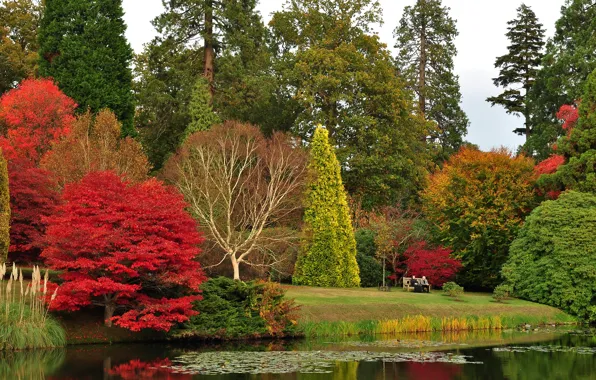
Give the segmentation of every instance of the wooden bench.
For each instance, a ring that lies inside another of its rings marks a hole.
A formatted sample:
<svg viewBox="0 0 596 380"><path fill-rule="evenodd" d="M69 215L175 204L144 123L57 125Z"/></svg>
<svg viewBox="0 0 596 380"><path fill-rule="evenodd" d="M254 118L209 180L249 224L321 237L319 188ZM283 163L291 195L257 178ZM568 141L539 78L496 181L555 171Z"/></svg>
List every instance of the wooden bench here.
<svg viewBox="0 0 596 380"><path fill-rule="evenodd" d="M403 277L402 283L403 285L403 289L406 291L414 291L415 288L414 287L412 284L412 278L410 277ZM430 293L431 286L432 285L428 284L428 290ZM422 279L420 278L416 278L416 280L420 281Z"/></svg>

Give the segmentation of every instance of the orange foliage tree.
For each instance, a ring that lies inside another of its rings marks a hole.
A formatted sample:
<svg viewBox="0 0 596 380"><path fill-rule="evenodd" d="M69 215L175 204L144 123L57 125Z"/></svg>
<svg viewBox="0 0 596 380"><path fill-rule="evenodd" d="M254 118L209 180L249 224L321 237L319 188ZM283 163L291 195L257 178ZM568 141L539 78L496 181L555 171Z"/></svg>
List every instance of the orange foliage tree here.
<svg viewBox="0 0 596 380"><path fill-rule="evenodd" d="M150 166L141 146L137 141L129 137L121 138L121 124L111 110L104 110L93 116L89 111L81 116L73 123L71 132L60 140L44 157L41 164L43 168L53 173L58 183L61 187L69 183L77 182L90 172L111 170L133 182L140 182L146 179Z"/></svg>
<svg viewBox="0 0 596 380"><path fill-rule="evenodd" d="M463 148L459 153L451 157L442 169L430 177L429 185L422 193L423 209L427 217L437 229L437 237L440 243L454 250L453 255L462 260L463 268L457 280L465 284L478 287L493 287L501 282L500 270L508 255L508 248L523 223L525 217L536 205L534 162L523 155L515 157L507 150L503 148L489 152L483 152L470 148Z"/></svg>

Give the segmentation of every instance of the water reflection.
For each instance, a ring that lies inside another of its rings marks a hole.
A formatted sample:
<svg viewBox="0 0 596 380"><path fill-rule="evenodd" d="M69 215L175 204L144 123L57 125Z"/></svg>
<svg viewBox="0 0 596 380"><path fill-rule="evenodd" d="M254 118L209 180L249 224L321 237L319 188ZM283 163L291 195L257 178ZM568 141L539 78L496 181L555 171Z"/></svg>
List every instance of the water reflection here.
<svg viewBox="0 0 596 380"><path fill-rule="evenodd" d="M22 380L38 380L45 379L47 375L52 373L62 366L65 359L66 353L66 349L52 349L50 350L26 351L20 352L4 351L0 351L0 379Z"/></svg>
<svg viewBox="0 0 596 380"><path fill-rule="evenodd" d="M596 372L596 339L590 335L564 334L553 332L534 334L511 332L499 333L486 331L460 334L428 334L406 335L378 340L367 338L331 342L323 341L264 342L257 344L237 343L196 347L188 346L172 346L160 344L141 345L80 346L59 350L48 350L17 352L0 352L0 379L61 379L93 380L98 379L139 379L176 380L199 379L222 380L340 380L430 379L445 380L490 379L529 380L556 379L593 379ZM222 367L230 364L224 352L232 352L250 362L252 355L267 358L266 352L285 352L292 357L314 352L322 358L333 358L323 369L322 373L222 374L209 376L192 373L179 366L177 370L172 369L180 364L180 358L198 356L202 353L217 352L222 354L208 354L212 357L220 357ZM457 364L442 362L389 362L346 359L358 356L360 352L368 352L373 355L401 355L408 352L417 357L432 358L436 349L446 353L445 357L468 356L468 362L482 362L482 364ZM420 342L414 348L411 342Z"/></svg>

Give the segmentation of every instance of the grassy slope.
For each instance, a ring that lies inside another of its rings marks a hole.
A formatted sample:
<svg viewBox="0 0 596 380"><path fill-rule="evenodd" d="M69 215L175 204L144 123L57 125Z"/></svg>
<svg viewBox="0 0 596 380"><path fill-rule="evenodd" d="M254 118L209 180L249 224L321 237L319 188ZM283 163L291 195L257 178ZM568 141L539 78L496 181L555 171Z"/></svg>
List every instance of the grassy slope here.
<svg viewBox="0 0 596 380"><path fill-rule="evenodd" d="M287 286L287 297L295 299L297 304L301 306L300 315L302 321L307 322L339 321L354 322L365 320L376 320L397 319L407 316L421 315L435 317L451 317L499 315L512 317L523 316L539 317L545 322L567 322L573 320L570 316L555 308L526 301L514 299L501 303L494 302L490 294L474 293L467 293L457 300L442 295L440 291L435 291L429 294L405 292L400 289L396 289L389 292L382 292L375 289L340 289Z"/></svg>

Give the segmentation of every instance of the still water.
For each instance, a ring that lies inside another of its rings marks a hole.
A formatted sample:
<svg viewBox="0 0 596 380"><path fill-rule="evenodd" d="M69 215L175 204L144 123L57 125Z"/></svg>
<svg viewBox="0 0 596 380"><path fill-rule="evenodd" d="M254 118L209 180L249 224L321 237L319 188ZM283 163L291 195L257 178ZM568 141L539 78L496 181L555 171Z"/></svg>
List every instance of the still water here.
<svg viewBox="0 0 596 380"><path fill-rule="evenodd" d="M156 344L95 346L79 346L56 350L47 350L0 354L0 379L78 379L162 379L181 380L200 379L223 380L293 380L414 379L418 380L493 379L530 380L537 379L596 379L596 337L592 332L547 330L539 332L519 332L515 331L402 335L381 338L363 337L331 341L325 340L279 341L250 344L233 344L188 346Z"/></svg>

